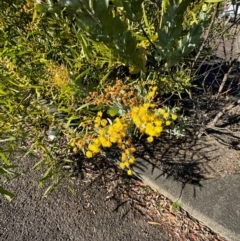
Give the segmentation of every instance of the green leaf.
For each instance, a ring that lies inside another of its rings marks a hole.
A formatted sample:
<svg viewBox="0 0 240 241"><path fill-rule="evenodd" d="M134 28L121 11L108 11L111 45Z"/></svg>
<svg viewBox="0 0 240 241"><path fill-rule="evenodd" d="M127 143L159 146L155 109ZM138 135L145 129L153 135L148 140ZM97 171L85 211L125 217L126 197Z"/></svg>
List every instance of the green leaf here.
<svg viewBox="0 0 240 241"><path fill-rule="evenodd" d="M75 110L78 111L87 107L93 104L94 103L90 102L82 105L77 109Z"/></svg>
<svg viewBox="0 0 240 241"><path fill-rule="evenodd" d="M4 96L8 94L4 91L0 89L0 95Z"/></svg>
<svg viewBox="0 0 240 241"><path fill-rule="evenodd" d="M41 13L45 13L48 11L48 7L47 4L46 4L40 3L42 4L37 4L35 5L35 9L33 9L37 12Z"/></svg>
<svg viewBox="0 0 240 241"><path fill-rule="evenodd" d="M72 121L80 119L79 118L79 116L72 115L68 120L66 124L66 128L69 128L71 124ZM87 102L86 106L88 104Z"/></svg>
<svg viewBox="0 0 240 241"><path fill-rule="evenodd" d="M45 197L50 194L55 190L56 190L59 184L62 180L64 178L59 178L59 179L53 182L45 191L43 195L43 197Z"/></svg>
<svg viewBox="0 0 240 241"><path fill-rule="evenodd" d="M6 175L10 173L5 169L6 168L0 167L0 168L0 174L2 175Z"/></svg>
<svg viewBox="0 0 240 241"><path fill-rule="evenodd" d="M122 7L123 6L122 1L123 0L112 0L112 3L117 7Z"/></svg>
<svg viewBox="0 0 240 241"><path fill-rule="evenodd" d="M169 40L168 36L164 30L163 29L159 29L158 34L158 43L160 48L165 49L166 47L167 45L168 47Z"/></svg>
<svg viewBox="0 0 240 241"><path fill-rule="evenodd" d="M144 1L145 0L132 0L131 3L131 7L137 21L141 21L143 15L143 11L142 4Z"/></svg>
<svg viewBox="0 0 240 241"><path fill-rule="evenodd" d="M9 201L13 200L11 199L15 197L15 195L14 194L5 189L1 186L0 187L0 194L4 195L7 200Z"/></svg>
<svg viewBox="0 0 240 241"><path fill-rule="evenodd" d="M4 139L0 139L0 143L3 142L9 141L13 141L17 139L16 138L12 136L13 137L11 137Z"/></svg>
<svg viewBox="0 0 240 241"><path fill-rule="evenodd" d="M35 169L44 162L44 161L43 157L42 159L39 159L41 160L37 162L33 167L33 169Z"/></svg>
<svg viewBox="0 0 240 241"><path fill-rule="evenodd" d="M90 35L94 28L95 32L96 31L100 30L100 25L96 18L95 18L87 12L80 12L77 17L76 20L77 25L87 33Z"/></svg>
<svg viewBox="0 0 240 241"><path fill-rule="evenodd" d="M215 3L224 2L224 0L205 0L206 3Z"/></svg>
<svg viewBox="0 0 240 241"><path fill-rule="evenodd" d="M145 10L144 3L142 4L143 16L144 22L147 28L147 31L148 35L151 35L151 30L147 15Z"/></svg>
<svg viewBox="0 0 240 241"><path fill-rule="evenodd" d="M112 107L108 109L107 112L111 117L113 117L117 115L119 111L119 108L116 107Z"/></svg>
<svg viewBox="0 0 240 241"><path fill-rule="evenodd" d="M0 156L3 161L6 165L10 165L10 162L9 161L4 154L0 152Z"/></svg>
<svg viewBox="0 0 240 241"><path fill-rule="evenodd" d="M77 84L82 81L80 80L93 69L90 67L89 68L85 70L75 77L75 83Z"/></svg>
<svg viewBox="0 0 240 241"><path fill-rule="evenodd" d="M97 15L100 15L104 13L108 8L109 4L109 0L89 0L89 5L93 12L96 12Z"/></svg>
<svg viewBox="0 0 240 241"><path fill-rule="evenodd" d="M125 48L125 51L127 55L133 56L134 52L136 51L137 43L136 37L132 35L133 34L129 31L128 31L126 32L122 35L123 40L122 38L122 40L124 44Z"/></svg>
<svg viewBox="0 0 240 241"><path fill-rule="evenodd" d="M68 185L69 192L73 195L75 195L75 192L73 188L69 186Z"/></svg>
<svg viewBox="0 0 240 241"><path fill-rule="evenodd" d="M50 167L44 174L40 181L39 180L38 188L42 188L43 185L46 180L50 178L54 175L54 173L52 169L52 167Z"/></svg>

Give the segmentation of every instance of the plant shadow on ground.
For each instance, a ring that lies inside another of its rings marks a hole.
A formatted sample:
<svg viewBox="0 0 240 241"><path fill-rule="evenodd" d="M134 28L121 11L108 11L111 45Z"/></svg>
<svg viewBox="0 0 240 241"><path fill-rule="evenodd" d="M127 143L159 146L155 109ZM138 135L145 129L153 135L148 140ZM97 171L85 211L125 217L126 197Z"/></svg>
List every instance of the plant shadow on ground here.
<svg viewBox="0 0 240 241"><path fill-rule="evenodd" d="M79 170L83 173L82 180L84 182L85 190L90 190L96 183L100 188L104 187L106 191L106 196L105 198L106 202L110 200L114 202L115 204L112 212L117 213L122 210L124 210L122 218L123 219L128 216L129 209L129 205L136 213L140 213L148 225L160 226L164 228L164 230L168 232L172 240L184 240L186 239L193 240L192 237L198 237L198 240L204 241L205 240L216 240L221 241L225 240L221 238L207 227L200 223L180 207L178 210L174 210L174 203L173 203L165 197L144 184L137 178L128 176L126 172L116 167L116 162L113 161L121 154L116 150L111 150L105 157L101 156L94 157L96 158L86 159L81 153L78 159ZM180 228L184 225L185 231ZM203 178L199 176L198 179Z"/></svg>
<svg viewBox="0 0 240 241"><path fill-rule="evenodd" d="M161 170L167 177L171 176L184 184L189 183L201 186L200 182L207 179L218 178L233 174L240 173L239 156L240 158L240 106L237 102L240 98L240 92L239 69L237 63L234 64L232 69L228 76L222 92L218 95L218 90L224 78L224 74L228 72L228 67L222 59L213 56L208 62L202 64L196 71L194 85L196 86L192 89L191 98L187 95L183 96L181 100L177 97L173 98L169 101L169 105L173 105L177 103L177 105L182 107L183 113L187 118L186 130L184 137L177 139L166 133L152 143L148 143L144 140L137 141L136 144L138 156L148 161ZM222 114L214 126L209 126L216 116ZM225 108L231 104L231 109Z"/></svg>

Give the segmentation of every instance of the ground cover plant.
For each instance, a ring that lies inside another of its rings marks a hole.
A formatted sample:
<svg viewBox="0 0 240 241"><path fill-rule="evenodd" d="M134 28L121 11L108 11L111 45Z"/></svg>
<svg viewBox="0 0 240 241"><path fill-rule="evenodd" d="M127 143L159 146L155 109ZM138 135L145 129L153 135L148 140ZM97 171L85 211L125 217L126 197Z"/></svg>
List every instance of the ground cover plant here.
<svg viewBox="0 0 240 241"><path fill-rule="evenodd" d="M0 92L1 160L0 173L5 179L9 175L16 177L21 175L14 171L16 167L8 161L13 151L25 151L23 157L29 154L39 155L39 163L33 163L33 168L42 170L43 174L38 186L41 187L50 180L45 196L57 187L60 181L67 180L71 186L70 173L62 168L75 162L74 156L81 151L88 158L92 158L99 154L104 154L110 148L120 148L121 152L120 167L132 175L131 167L134 163L136 150L132 144L133 138L141 138L151 143L156 138L161 138L162 132L167 132L177 138L181 136L184 119L177 105L166 105L166 98L188 92L192 86L192 58L203 50L202 45L204 40L201 36L210 23L214 5L210 4L203 10L204 1L147 1L140 0L132 1L32 1L17 0L19 1L1 1L0 6L2 10L0 14L0 71ZM10 198L14 195L1 187L0 192Z"/></svg>

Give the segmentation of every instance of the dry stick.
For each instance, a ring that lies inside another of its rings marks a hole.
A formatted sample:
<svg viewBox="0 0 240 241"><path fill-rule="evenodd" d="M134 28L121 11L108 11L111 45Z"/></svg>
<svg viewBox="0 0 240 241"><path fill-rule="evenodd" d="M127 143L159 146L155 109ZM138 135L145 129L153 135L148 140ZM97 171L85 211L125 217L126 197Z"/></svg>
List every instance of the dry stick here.
<svg viewBox="0 0 240 241"><path fill-rule="evenodd" d="M227 32L229 30L237 23L237 25L240 21L236 21L236 22L231 23L231 25L218 34L209 39L208 42L211 42L212 40L217 38L218 37L224 36L222 35Z"/></svg>
<svg viewBox="0 0 240 241"><path fill-rule="evenodd" d="M233 66L232 56L233 52L234 38L231 43L230 58L228 63L228 67L229 65L230 67L227 72L227 73L224 74L224 77L218 91L217 98L218 98L223 89L225 85L229 75L232 70ZM225 45L224 43L223 48L224 48L225 60L227 63L227 55ZM234 32L234 35L236 35L238 30L237 28Z"/></svg>
<svg viewBox="0 0 240 241"><path fill-rule="evenodd" d="M208 129L217 130L221 129L216 127L215 126L217 122L224 114L225 113L233 108L237 105L240 104L240 100L238 100L222 109L223 110L219 112L212 121L208 123L205 127L200 129L198 136L199 139L201 137L203 133L208 134L205 131ZM227 130L226 127L225 130ZM228 132L231 133L231 132L232 131Z"/></svg>
<svg viewBox="0 0 240 241"><path fill-rule="evenodd" d="M217 99L219 97L220 93L221 93L223 88L225 85L229 75L232 70L233 67L231 63L230 69L229 67L227 73L225 73L221 84L219 88L218 93L216 97Z"/></svg>
<svg viewBox="0 0 240 241"><path fill-rule="evenodd" d="M234 22L233 24L231 24L228 28L224 30L220 33L216 35L210 39L205 38L206 41L205 44L208 42L209 43L213 40L215 40L213 39L219 37L223 38L223 34L233 27L235 24ZM202 61L200 65L197 70L196 70L194 74L196 74L198 70L199 70L202 65L207 58L206 56L204 60L204 61ZM223 47L224 54L226 57L226 51ZM215 46L215 51L218 47Z"/></svg>
<svg viewBox="0 0 240 241"><path fill-rule="evenodd" d="M229 88L229 89L222 93L220 94L222 95L226 94L234 88ZM240 83L236 84L239 85L240 85Z"/></svg>
<svg viewBox="0 0 240 241"><path fill-rule="evenodd" d="M240 100L236 101L236 102L229 105L224 108L223 109L223 110L219 112L211 122L207 125L205 129L210 128L214 128L214 127L219 119L223 116L224 113L230 110L238 104L240 104Z"/></svg>
<svg viewBox="0 0 240 241"><path fill-rule="evenodd" d="M171 97L169 97L162 102L160 103L163 104L169 100L173 97L174 93L173 93L169 96Z"/></svg>
<svg viewBox="0 0 240 241"><path fill-rule="evenodd" d="M234 40L233 38L231 45L231 49L230 51L231 55L229 60L229 64L230 68L229 68L227 73L225 73L221 84L218 90L217 98L218 96L219 98L219 96L222 91L224 86L225 86L227 79L229 75L232 70L233 66L232 56L233 50ZM238 30L236 29L234 33L234 37L235 36ZM226 59L226 54L225 57ZM225 48L225 45L224 46Z"/></svg>
<svg viewBox="0 0 240 241"><path fill-rule="evenodd" d="M219 6L219 4L218 2L216 9L215 9L213 14L212 17L211 22L208 29L207 30L206 35L202 44L195 58L193 63L192 68L194 67L201 53L202 52L205 45L207 39L208 39L210 32L211 28L212 29L214 21L216 17Z"/></svg>

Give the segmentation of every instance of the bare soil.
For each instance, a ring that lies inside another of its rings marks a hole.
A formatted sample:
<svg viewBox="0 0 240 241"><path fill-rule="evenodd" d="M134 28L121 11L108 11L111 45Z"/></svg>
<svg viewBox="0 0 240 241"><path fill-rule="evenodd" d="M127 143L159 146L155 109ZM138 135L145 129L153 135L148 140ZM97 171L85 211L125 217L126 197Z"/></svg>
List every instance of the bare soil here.
<svg viewBox="0 0 240 241"><path fill-rule="evenodd" d="M240 70L238 63L234 64L229 74L223 89L221 93L218 93L223 78L228 69L228 67L224 61L215 56L207 62L202 64L200 68L197 70L193 89L190 97L186 94L180 101L177 97L170 100L168 104L173 105L182 106L183 114L187 119L184 136L177 139L167 134L163 135L153 143L148 143L144 140L135 142L138 149L137 154L150 162L165 172L173 176L180 181L196 183L204 179L217 178L238 173L240 173Z"/></svg>
<svg viewBox="0 0 240 241"><path fill-rule="evenodd" d="M177 139L166 134L152 144L148 144L143 142L137 144L138 149L137 154L152 163L165 172L176 177L178 180L182 180L184 182L198 182L205 179L222 177L233 174L240 173L240 150L239 145L240 123L230 124L224 124L224 127L219 126L212 129L203 129L207 124L196 124L188 127L187 125L184 137ZM230 119L237 116L240 117L240 106L236 106L232 111L228 113L227 118ZM202 110L202 115L206 116L209 114ZM194 118L191 120L196 122L198 121Z"/></svg>

